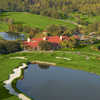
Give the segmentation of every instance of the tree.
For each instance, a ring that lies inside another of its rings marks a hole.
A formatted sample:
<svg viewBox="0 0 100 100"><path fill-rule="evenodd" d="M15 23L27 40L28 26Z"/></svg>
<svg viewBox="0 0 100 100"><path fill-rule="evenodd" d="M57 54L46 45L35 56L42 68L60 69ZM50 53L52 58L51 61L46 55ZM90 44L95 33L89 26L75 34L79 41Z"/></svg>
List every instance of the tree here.
<svg viewBox="0 0 100 100"><path fill-rule="evenodd" d="M72 36L71 35L69 42L67 46L71 48L74 48L79 47L80 43L80 41L74 38L76 37Z"/></svg>
<svg viewBox="0 0 100 100"><path fill-rule="evenodd" d="M56 25L55 24L47 26L46 30L48 30L48 32L52 35L50 36L54 35L58 35L59 36L63 35L64 31L68 28L67 27L60 25Z"/></svg>
<svg viewBox="0 0 100 100"><path fill-rule="evenodd" d="M24 26L23 28L23 32L29 33L31 29L32 28L28 26Z"/></svg>
<svg viewBox="0 0 100 100"><path fill-rule="evenodd" d="M40 49L43 50L51 50L52 48L52 43L51 43L47 41L41 41L39 44Z"/></svg>
<svg viewBox="0 0 100 100"><path fill-rule="evenodd" d="M11 53L15 52L20 51L22 50L21 45L18 41L6 41L6 47L7 53Z"/></svg>
<svg viewBox="0 0 100 100"><path fill-rule="evenodd" d="M32 38L37 34L41 31L40 30L39 28L31 28L29 34L30 38Z"/></svg>
<svg viewBox="0 0 100 100"><path fill-rule="evenodd" d="M72 30L68 29L66 29L63 34L63 35L68 36L72 36Z"/></svg>
<svg viewBox="0 0 100 100"><path fill-rule="evenodd" d="M80 41L74 38L76 37L72 36L71 36L69 40L63 40L60 44L62 48L67 48L65 47L70 48L76 48L80 46Z"/></svg>
<svg viewBox="0 0 100 100"><path fill-rule="evenodd" d="M5 44L3 40L0 40L0 54L5 54L7 50Z"/></svg>
<svg viewBox="0 0 100 100"><path fill-rule="evenodd" d="M23 25L21 24L16 24L15 27L15 31L18 32L23 32Z"/></svg>
<svg viewBox="0 0 100 100"><path fill-rule="evenodd" d="M16 32L16 26L14 24L10 24L12 25L9 25L9 32Z"/></svg>
<svg viewBox="0 0 100 100"><path fill-rule="evenodd" d="M21 43L17 41L10 41L4 40L0 40L0 54L6 54L15 52L20 51L22 50Z"/></svg>
<svg viewBox="0 0 100 100"><path fill-rule="evenodd" d="M66 18L66 14L67 16L71 13L75 13L76 12L80 14L84 14L90 16L90 15L93 16L100 15L100 1L98 0L83 0L85 1L81 0L1 0L0 3L0 11L22 11L26 12L25 11L34 13L38 14L42 14L43 15L52 17L57 18ZM76 15L76 18L79 19L80 17L80 15Z"/></svg>
<svg viewBox="0 0 100 100"><path fill-rule="evenodd" d="M68 44L68 40L63 40L65 41L61 41L60 44L61 48L66 48Z"/></svg>

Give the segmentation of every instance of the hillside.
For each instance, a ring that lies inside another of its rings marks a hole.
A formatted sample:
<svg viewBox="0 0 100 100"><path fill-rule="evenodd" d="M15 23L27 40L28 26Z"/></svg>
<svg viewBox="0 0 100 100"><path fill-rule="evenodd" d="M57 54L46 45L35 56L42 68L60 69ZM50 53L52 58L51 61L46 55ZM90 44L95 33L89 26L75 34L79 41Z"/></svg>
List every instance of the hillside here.
<svg viewBox="0 0 100 100"><path fill-rule="evenodd" d="M0 9L6 11L24 11L38 14L43 15L44 15L56 18L66 18L71 15L70 14L70 13L75 12L76 12L92 16L99 15L100 15L100 0L0 0Z"/></svg>
<svg viewBox="0 0 100 100"><path fill-rule="evenodd" d="M24 12L9 12L7 13L3 13L3 15L1 15L5 18L8 17L13 19L15 23L20 23L24 25L26 25L32 27L37 27L41 29L43 29L48 25L55 24L64 25L70 28L74 28L76 26L72 24L73 23L63 21L63 20L56 19L44 16L32 14ZM8 31L8 25L4 23L0 23L0 31Z"/></svg>

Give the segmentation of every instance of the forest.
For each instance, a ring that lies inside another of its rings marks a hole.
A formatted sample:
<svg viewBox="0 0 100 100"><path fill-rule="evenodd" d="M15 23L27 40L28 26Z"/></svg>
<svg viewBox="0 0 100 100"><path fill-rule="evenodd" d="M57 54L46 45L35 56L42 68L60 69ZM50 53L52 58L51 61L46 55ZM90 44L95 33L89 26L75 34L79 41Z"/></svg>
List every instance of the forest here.
<svg viewBox="0 0 100 100"><path fill-rule="evenodd" d="M70 13L72 13L76 12L81 13L85 15L92 16L100 15L100 0L0 0L0 11L18 11L16 12L22 11L29 12L33 13L47 16L57 18L66 18L70 16Z"/></svg>

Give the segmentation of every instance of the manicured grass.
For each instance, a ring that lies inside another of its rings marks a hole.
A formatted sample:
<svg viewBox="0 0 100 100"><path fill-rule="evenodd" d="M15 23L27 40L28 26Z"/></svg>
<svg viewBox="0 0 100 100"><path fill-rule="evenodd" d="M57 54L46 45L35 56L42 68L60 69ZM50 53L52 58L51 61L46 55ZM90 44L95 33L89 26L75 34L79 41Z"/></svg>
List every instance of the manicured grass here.
<svg viewBox="0 0 100 100"><path fill-rule="evenodd" d="M3 13L2 16L0 16L1 17L8 17L14 19L15 23L20 23L24 25L26 25L32 27L37 27L43 30L44 29L45 29L47 25L55 24L64 25L68 27L70 29L76 28L74 27L76 26L69 21L76 22L78 21L76 20L78 20L75 16L79 15L82 20L87 21L90 23L92 23L100 21L100 16L87 16L82 14L76 13L71 13L70 16L72 17L70 17L65 20L61 20L48 17L34 14L23 12L5 12L7 13ZM0 32L8 31L8 25L5 23L0 23Z"/></svg>
<svg viewBox="0 0 100 100"><path fill-rule="evenodd" d="M9 94L7 90L3 87L3 81L8 79L8 76L12 71L15 67L16 65L16 67L21 63L24 61L21 62L21 60L12 60L8 57L4 55L1 56L0 54L0 99L3 100L20 100L15 96L13 96Z"/></svg>
<svg viewBox="0 0 100 100"><path fill-rule="evenodd" d="M44 16L32 14L24 12L7 12L2 14L5 15L2 17L8 17L14 19L15 23L21 23L28 26L33 27L37 27L41 29L45 29L47 25L55 24L64 25L72 29L73 28L76 26L68 22L64 22L63 20L55 19ZM3 31L7 30L4 28L8 27L3 24L2 26L0 23L0 28L1 26L0 31L1 31L5 30Z"/></svg>
<svg viewBox="0 0 100 100"><path fill-rule="evenodd" d="M86 21L90 23L90 24L100 21L100 16L96 15L97 16L93 16L83 15L85 14L74 12L76 13L72 13L69 15L71 15L73 19L71 19L75 22L79 21L78 20L75 16L80 16L80 18L84 21Z"/></svg>
<svg viewBox="0 0 100 100"><path fill-rule="evenodd" d="M8 25L5 23L0 23L0 32L4 32L8 31Z"/></svg>
<svg viewBox="0 0 100 100"><path fill-rule="evenodd" d="M100 16L91 16L93 17L89 17L88 20L88 21L92 23L100 21Z"/></svg>
<svg viewBox="0 0 100 100"><path fill-rule="evenodd" d="M20 66L22 63L32 61L38 60L41 61L45 61L55 63L58 65L56 66L61 66L67 68L69 68L77 70L81 70L97 74L98 75L100 75L100 52L93 51L89 51L84 48L82 51L82 49L78 51L79 50L73 51L63 51L47 52L41 52L37 51L31 52L21 52L12 54L4 55L0 55L0 99L3 100L17 100L19 99L15 96L10 95L3 86L3 81L8 79L9 74L11 73L14 68ZM22 57L20 56L27 58L27 60L15 59L10 59L13 57ZM70 61L62 59L58 59L55 57L60 57L64 58L62 57L73 59ZM87 57L88 55L89 59L87 61ZM80 53L76 53L78 52L80 51Z"/></svg>

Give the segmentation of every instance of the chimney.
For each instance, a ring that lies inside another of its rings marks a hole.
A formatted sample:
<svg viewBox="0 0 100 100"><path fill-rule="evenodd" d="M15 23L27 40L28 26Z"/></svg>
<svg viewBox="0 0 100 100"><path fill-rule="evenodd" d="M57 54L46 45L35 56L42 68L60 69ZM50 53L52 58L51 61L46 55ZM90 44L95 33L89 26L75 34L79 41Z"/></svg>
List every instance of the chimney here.
<svg viewBox="0 0 100 100"><path fill-rule="evenodd" d="M46 40L46 37L44 37L43 40Z"/></svg>
<svg viewBox="0 0 100 100"><path fill-rule="evenodd" d="M64 37L60 36L60 40L63 40L63 38Z"/></svg>
<svg viewBox="0 0 100 100"><path fill-rule="evenodd" d="M29 38L27 38L27 42L31 42L31 39Z"/></svg>

